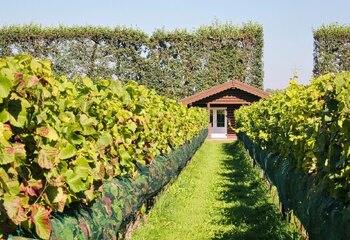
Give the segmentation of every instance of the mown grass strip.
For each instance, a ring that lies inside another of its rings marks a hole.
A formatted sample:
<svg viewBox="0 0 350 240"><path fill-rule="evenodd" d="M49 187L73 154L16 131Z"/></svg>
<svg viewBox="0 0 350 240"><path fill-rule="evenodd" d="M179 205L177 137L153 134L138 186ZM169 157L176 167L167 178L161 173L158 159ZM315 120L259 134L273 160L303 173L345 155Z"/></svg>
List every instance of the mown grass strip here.
<svg viewBox="0 0 350 240"><path fill-rule="evenodd" d="M172 185L164 192L160 196L154 207L148 215L148 221L132 233L132 240L167 239L283 239L299 239L299 235L294 229L290 229L282 220L276 206L272 203L265 184L255 169L250 166L248 157L243 147L237 142L232 143L224 142L212 142L206 141L194 156L192 162Z"/></svg>

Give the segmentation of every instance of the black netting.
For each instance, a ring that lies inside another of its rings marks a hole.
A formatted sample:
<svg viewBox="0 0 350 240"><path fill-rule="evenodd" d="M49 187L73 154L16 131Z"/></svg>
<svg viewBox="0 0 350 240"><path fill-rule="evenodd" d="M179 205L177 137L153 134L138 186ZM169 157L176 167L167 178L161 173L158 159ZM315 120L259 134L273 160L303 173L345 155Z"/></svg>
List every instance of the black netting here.
<svg viewBox="0 0 350 240"><path fill-rule="evenodd" d="M83 206L79 204L71 204L70 208L66 208L64 213L53 213L54 217L51 221L52 228L51 239L115 239L118 233L121 229L125 228L129 221L133 219L143 204L150 203L155 195L161 191L163 187L179 174L182 169L207 137L207 130L203 130L200 134L192 139L192 141L185 144L165 155L159 156L149 165L145 167L140 166L138 174L134 180L129 177L116 178L109 182L103 185L102 196L89 208ZM33 237L29 233L25 233L19 229L17 234L28 237Z"/></svg>

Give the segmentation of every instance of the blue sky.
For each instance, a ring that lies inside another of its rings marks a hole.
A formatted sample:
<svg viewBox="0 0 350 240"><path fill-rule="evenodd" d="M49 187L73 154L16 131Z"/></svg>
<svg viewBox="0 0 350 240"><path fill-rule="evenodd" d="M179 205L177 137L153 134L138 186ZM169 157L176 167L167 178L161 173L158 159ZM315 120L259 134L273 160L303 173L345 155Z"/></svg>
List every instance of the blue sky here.
<svg viewBox="0 0 350 240"><path fill-rule="evenodd" d="M122 1L116 0L9 0L1 0L0 15L0 25L37 23L46 26L56 26L60 24L69 25L95 25L115 27L117 25L122 25L128 27L136 27L150 34L156 29L163 27L168 30L172 30L176 28L186 28L190 30L202 25L208 25L217 19L221 22L230 21L240 26L242 22L252 21L263 25L265 45L264 50L264 69L265 73L264 84L265 88L279 89L288 86L289 80L295 70L299 73L299 83L307 84L312 75L313 61L313 45L312 30L326 24L337 22L341 24L350 24L350 0L287 0L283 1L271 0L247 0L243 1L229 0L174 0L170 1L162 0L126 0Z"/></svg>

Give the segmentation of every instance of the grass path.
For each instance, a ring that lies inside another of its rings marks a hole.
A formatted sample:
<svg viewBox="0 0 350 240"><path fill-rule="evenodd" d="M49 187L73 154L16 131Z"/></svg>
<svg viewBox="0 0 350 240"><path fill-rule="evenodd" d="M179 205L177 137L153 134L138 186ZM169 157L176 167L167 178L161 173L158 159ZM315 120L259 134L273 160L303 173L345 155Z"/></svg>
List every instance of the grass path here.
<svg viewBox="0 0 350 240"><path fill-rule="evenodd" d="M158 201L148 214L146 223L142 223L141 227L132 233L132 240L150 240L155 239L159 240L228 239L298 239L298 234L286 226L276 208L271 202L264 183L258 176L257 171L250 166L248 158L242 146L237 142L232 143L224 142L212 142L206 141L194 156L192 161L173 184L164 192L160 194Z"/></svg>

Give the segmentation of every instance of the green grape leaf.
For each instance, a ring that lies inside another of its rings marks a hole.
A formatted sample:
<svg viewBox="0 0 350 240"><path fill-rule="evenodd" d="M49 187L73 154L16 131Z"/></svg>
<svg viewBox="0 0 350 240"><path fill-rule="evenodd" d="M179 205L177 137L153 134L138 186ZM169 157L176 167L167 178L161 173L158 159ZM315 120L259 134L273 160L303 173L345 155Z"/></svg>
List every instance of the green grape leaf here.
<svg viewBox="0 0 350 240"><path fill-rule="evenodd" d="M82 80L85 86L89 88L91 88L93 86L93 82L90 78L84 77Z"/></svg>
<svg viewBox="0 0 350 240"><path fill-rule="evenodd" d="M129 121L127 125L127 128L133 132L135 132L137 128L137 124L136 126L135 122L131 121Z"/></svg>
<svg viewBox="0 0 350 240"><path fill-rule="evenodd" d="M67 159L71 158L75 156L77 151L75 147L74 146L74 145L68 143L65 148L64 148L60 151L59 158L62 159Z"/></svg>
<svg viewBox="0 0 350 240"><path fill-rule="evenodd" d="M6 77L2 76L0 76L0 98L4 98L8 97L9 94L13 85L11 80Z"/></svg>
<svg viewBox="0 0 350 240"><path fill-rule="evenodd" d="M124 161L129 161L131 158L130 154L128 153L124 146L120 146L118 149L118 154L119 152L120 158Z"/></svg>
<svg viewBox="0 0 350 240"><path fill-rule="evenodd" d="M8 105L9 119L11 124L17 127L22 128L25 124L27 121L27 112L26 108L24 108L21 100L19 99L13 99L9 101Z"/></svg>
<svg viewBox="0 0 350 240"><path fill-rule="evenodd" d="M108 146L112 143L113 139L111 135L112 134L107 133L109 132L103 132L98 141L100 145L107 147Z"/></svg>
<svg viewBox="0 0 350 240"><path fill-rule="evenodd" d="M10 119L8 111L5 109L3 109L0 113L0 122L5 123Z"/></svg>
<svg viewBox="0 0 350 240"><path fill-rule="evenodd" d="M18 195L20 191L20 184L16 177L10 178L10 177L3 168L0 168L0 185L5 191L7 193L12 196Z"/></svg>
<svg viewBox="0 0 350 240"><path fill-rule="evenodd" d="M90 118L84 114L83 113L80 117L80 123L83 128L83 134L86 135L91 135L95 133L96 133L94 126L96 126L98 122L97 121L95 118Z"/></svg>
<svg viewBox="0 0 350 240"><path fill-rule="evenodd" d="M11 163L15 161L15 149L11 146L5 147L1 145L0 146L0 164L6 164Z"/></svg>
<svg viewBox="0 0 350 240"><path fill-rule="evenodd" d="M60 187L48 186L45 192L47 195L49 201L54 204L55 203L56 203L58 207L57 210L61 212L63 212L65 205L65 204L67 200L67 196L64 192L62 187Z"/></svg>
<svg viewBox="0 0 350 240"><path fill-rule="evenodd" d="M30 66L33 71L33 72L37 72L41 70L42 66L41 65L36 59L32 59L30 65Z"/></svg>
<svg viewBox="0 0 350 240"><path fill-rule="evenodd" d="M86 180L86 179L90 173L92 169L91 168L87 160L83 157L80 157L76 159L75 164L75 171L79 176L80 177L84 180Z"/></svg>
<svg viewBox="0 0 350 240"><path fill-rule="evenodd" d="M72 191L76 193L77 192L83 191L87 189L87 187L85 183L82 180L81 176L76 172L70 169L69 170L68 169L64 175L65 178L67 183Z"/></svg>
<svg viewBox="0 0 350 240"><path fill-rule="evenodd" d="M35 226L35 229L38 236L43 239L49 239L51 232L51 225L49 220L50 212L52 212L48 210L44 207L38 204L37 204L30 206L31 214L31 218Z"/></svg>

